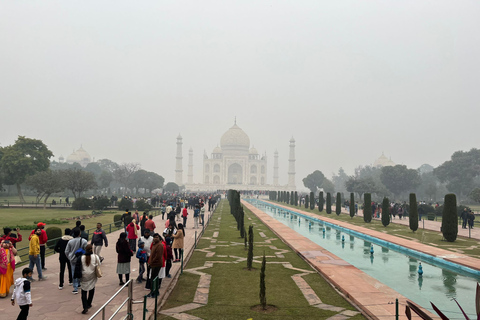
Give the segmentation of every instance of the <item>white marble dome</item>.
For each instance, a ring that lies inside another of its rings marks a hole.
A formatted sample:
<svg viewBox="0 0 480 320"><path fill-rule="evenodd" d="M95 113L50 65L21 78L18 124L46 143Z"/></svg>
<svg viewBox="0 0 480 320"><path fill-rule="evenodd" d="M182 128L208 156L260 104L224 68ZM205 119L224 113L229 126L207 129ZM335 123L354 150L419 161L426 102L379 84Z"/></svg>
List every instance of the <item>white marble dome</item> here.
<svg viewBox="0 0 480 320"><path fill-rule="evenodd" d="M70 155L67 157L66 162L70 164L77 163L84 167L89 163L91 162L91 158L89 154L82 148L84 147L80 147L77 151L75 151Z"/></svg>
<svg viewBox="0 0 480 320"><path fill-rule="evenodd" d="M258 155L258 152L256 148L252 147L251 149L250 147L249 154L254 155Z"/></svg>
<svg viewBox="0 0 480 320"><path fill-rule="evenodd" d="M214 148L212 153L219 154L217 153L222 153L222 149L218 146Z"/></svg>
<svg viewBox="0 0 480 320"><path fill-rule="evenodd" d="M222 150L243 151L248 152L250 145L250 140L248 136L241 128L235 124L231 128L222 135L221 140L221 146Z"/></svg>

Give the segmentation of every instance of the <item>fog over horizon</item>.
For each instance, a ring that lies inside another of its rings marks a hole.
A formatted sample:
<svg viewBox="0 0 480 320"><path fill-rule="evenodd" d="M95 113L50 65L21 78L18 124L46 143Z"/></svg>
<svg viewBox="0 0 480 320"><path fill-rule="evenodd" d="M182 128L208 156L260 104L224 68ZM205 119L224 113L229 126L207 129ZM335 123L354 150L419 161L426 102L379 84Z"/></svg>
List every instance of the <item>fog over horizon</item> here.
<svg viewBox="0 0 480 320"><path fill-rule="evenodd" d="M279 151L279 183L287 184L289 141L292 136L296 141L296 189L304 189L302 179L315 170L320 170L329 178L341 167L351 176L357 166L371 165L383 153L394 162L415 169L426 163L436 167L449 159L454 151L480 148L478 129L480 93L478 88L480 68L480 3L475 1L348 1L141 1L82 1L0 2L0 102L2 113L1 147L13 144L19 135L42 140L55 155L53 160L69 155L81 146L96 160L106 158L118 163L137 162L143 169L161 174L167 182L175 180L176 137L183 136L183 182L187 180L189 148L194 150L194 183L202 183L202 162L204 151L210 156L223 134L236 122L250 138L251 145L268 157L268 185L273 181L274 150Z"/></svg>

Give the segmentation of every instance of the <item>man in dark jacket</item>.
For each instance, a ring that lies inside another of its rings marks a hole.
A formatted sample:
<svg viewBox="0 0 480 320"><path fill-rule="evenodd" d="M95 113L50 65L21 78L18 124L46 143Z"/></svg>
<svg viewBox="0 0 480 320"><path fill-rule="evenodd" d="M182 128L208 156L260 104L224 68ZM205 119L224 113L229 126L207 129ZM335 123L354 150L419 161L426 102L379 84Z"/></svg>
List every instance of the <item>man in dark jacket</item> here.
<svg viewBox="0 0 480 320"><path fill-rule="evenodd" d="M151 282L158 276L161 269L163 265L163 260L164 250L161 237L157 232L153 236L153 240L150 257L148 262L151 268ZM155 293L153 290L154 285L151 285L152 290L148 296L150 297L154 297L158 295L158 290ZM159 289L163 278L159 278L159 283L157 289Z"/></svg>
<svg viewBox="0 0 480 320"><path fill-rule="evenodd" d="M65 252L66 257L70 260L70 263L72 271L73 285L73 289L72 294L78 294L79 279L74 277L75 271L75 267L77 259L75 252L80 248L84 250L87 244L86 240L80 237L80 229L75 229L73 234L74 239L69 240L66 247Z"/></svg>
<svg viewBox="0 0 480 320"><path fill-rule="evenodd" d="M108 240L105 232L102 228L102 224L101 223L97 223L97 228L93 233L91 243L94 247L94 253L98 256L100 257L100 262L103 262L104 258L100 254L104 243L106 248L107 246L108 248Z"/></svg>
<svg viewBox="0 0 480 320"><path fill-rule="evenodd" d="M89 237L87 232L85 231L85 227L84 225L80 225L81 237L82 238L86 240L88 243L88 237Z"/></svg>
<svg viewBox="0 0 480 320"><path fill-rule="evenodd" d="M71 235L71 229L66 227L64 236L58 240L54 248L55 252L59 253L60 270L59 275L59 290L62 290L64 285L64 279L65 267L68 266L68 274L69 284L72 285L72 275L70 261L66 255L65 250L67 246L69 240L73 239Z"/></svg>

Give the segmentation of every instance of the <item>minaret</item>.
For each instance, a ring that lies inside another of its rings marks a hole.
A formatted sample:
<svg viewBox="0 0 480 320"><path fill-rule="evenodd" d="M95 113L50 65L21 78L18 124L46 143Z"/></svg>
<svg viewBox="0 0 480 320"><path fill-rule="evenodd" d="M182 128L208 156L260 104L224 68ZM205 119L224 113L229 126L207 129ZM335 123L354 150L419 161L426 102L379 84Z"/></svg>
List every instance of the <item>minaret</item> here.
<svg viewBox="0 0 480 320"><path fill-rule="evenodd" d="M278 152L279 151L275 150L274 155L274 169L273 180L273 184L274 186L278 186L279 185L278 178L279 180L278 169L279 169L278 162Z"/></svg>
<svg viewBox="0 0 480 320"><path fill-rule="evenodd" d="M294 190L296 189L295 182L295 141L293 137L292 137L290 141L290 145L289 162L288 181L288 187Z"/></svg>
<svg viewBox="0 0 480 320"><path fill-rule="evenodd" d="M193 150L191 147L189 150L189 155L188 172L188 184L193 184Z"/></svg>
<svg viewBox="0 0 480 320"><path fill-rule="evenodd" d="M183 185L183 179L182 158L183 160L182 153L182 138L180 134L177 138L177 149L176 160L175 179L175 183L179 186Z"/></svg>

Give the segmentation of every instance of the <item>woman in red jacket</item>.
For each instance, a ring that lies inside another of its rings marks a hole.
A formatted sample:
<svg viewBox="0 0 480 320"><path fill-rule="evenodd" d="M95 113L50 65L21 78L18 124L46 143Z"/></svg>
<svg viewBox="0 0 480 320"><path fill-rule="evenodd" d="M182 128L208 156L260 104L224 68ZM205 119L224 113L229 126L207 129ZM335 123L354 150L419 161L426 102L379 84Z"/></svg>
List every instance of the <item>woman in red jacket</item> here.
<svg viewBox="0 0 480 320"><path fill-rule="evenodd" d="M126 230L128 236L128 240L130 247L130 249L134 252L136 252L136 243L138 236L138 230L140 230L140 227L136 224L136 220L134 219L130 222L131 223L127 225Z"/></svg>

